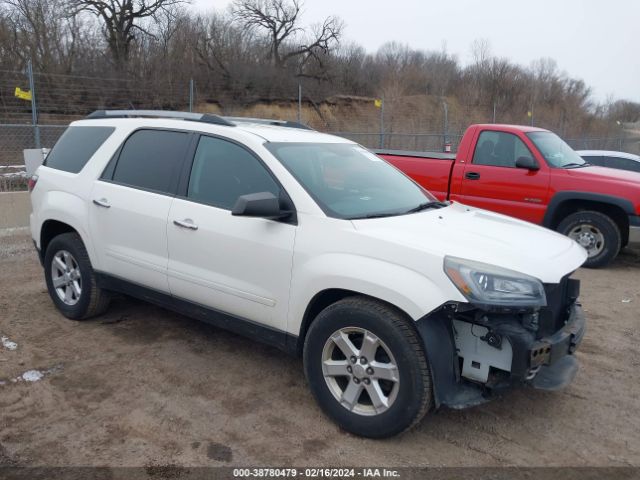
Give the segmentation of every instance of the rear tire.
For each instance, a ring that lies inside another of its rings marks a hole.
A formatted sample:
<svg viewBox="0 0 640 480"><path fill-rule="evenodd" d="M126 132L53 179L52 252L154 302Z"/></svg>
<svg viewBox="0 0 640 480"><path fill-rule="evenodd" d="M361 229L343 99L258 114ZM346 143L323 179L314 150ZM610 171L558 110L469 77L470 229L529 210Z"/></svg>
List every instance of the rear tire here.
<svg viewBox="0 0 640 480"><path fill-rule="evenodd" d="M596 268L608 265L618 254L622 245L622 237L619 227L611 218L604 214L596 211L580 211L567 216L558 226L557 231L575 240L588 251L589 256L583 266L589 268Z"/></svg>
<svg viewBox="0 0 640 480"><path fill-rule="evenodd" d="M430 372L422 343L410 319L393 307L369 298L353 296L343 299L324 309L313 322L305 338L304 351L304 361L305 373L312 392L323 411L345 430L364 437L381 438L392 436L409 429L418 423L432 406L433 399Z"/></svg>
<svg viewBox="0 0 640 480"><path fill-rule="evenodd" d="M109 292L98 287L96 283L95 274L91 265L87 251L78 233L65 233L53 238L46 249L44 261L45 278L49 294L59 311L69 319L82 320L101 314L108 308L111 296Z"/></svg>

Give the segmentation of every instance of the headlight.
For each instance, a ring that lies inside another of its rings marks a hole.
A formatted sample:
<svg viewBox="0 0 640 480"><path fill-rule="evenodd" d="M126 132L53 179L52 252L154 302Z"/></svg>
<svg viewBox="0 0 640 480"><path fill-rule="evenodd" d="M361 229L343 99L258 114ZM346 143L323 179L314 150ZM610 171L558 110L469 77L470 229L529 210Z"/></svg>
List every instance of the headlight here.
<svg viewBox="0 0 640 480"><path fill-rule="evenodd" d="M542 283L536 278L517 272L483 263L447 256L444 260L444 270L447 275L465 297L472 303L485 305L511 307L540 307L546 305L546 297Z"/></svg>

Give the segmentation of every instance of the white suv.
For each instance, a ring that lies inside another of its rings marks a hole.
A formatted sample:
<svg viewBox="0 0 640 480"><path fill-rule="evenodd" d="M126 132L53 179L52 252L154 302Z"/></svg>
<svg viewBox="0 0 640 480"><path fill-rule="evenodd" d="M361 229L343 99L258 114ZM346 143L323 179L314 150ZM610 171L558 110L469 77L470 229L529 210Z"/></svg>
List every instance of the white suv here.
<svg viewBox="0 0 640 480"><path fill-rule="evenodd" d="M557 233L508 217L461 205L440 202L395 168L354 142L313 131L296 123L171 112L139 111L100 111L70 125L30 182L32 204L31 231L44 268L47 287L55 306L67 317L78 321L105 312L112 291L135 296L301 355L310 388L324 411L346 430L372 438L394 435L416 424L428 410L444 406L459 408L480 404L505 388L519 385L551 390L567 386L578 368L573 354L583 335L585 321L577 301L579 283L568 276L586 260L586 253L577 243Z"/></svg>

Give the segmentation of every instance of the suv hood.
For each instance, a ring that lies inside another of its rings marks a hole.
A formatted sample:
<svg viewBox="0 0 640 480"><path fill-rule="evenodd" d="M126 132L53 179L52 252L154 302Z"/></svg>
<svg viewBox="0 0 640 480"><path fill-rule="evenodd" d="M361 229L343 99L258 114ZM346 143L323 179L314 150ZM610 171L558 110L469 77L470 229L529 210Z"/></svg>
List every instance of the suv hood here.
<svg viewBox="0 0 640 480"><path fill-rule="evenodd" d="M359 233L401 246L421 251L427 254L442 257L448 255L478 261L534 276L544 283L559 283L562 277L572 272L583 264L587 257L586 251L571 239L542 227L499 214L455 203L448 207L412 214L375 219L353 220L354 226ZM414 261L419 264L419 257Z"/></svg>

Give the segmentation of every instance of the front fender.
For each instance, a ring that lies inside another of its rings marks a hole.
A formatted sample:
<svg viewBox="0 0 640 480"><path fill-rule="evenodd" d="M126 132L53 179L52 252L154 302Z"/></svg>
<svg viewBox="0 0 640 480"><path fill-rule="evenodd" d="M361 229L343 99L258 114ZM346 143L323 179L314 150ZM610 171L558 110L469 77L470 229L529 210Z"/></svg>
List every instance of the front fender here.
<svg viewBox="0 0 640 480"><path fill-rule="evenodd" d="M393 305L401 310L414 320L419 319L447 301L466 301L446 277L443 271L437 272L438 283L418 272L403 266L372 258L353 254L330 253L316 256L295 267L292 278L291 295L292 302L289 309L288 332L297 335L300 331L301 323L308 305L317 294L327 289L339 289L348 290L379 299Z"/></svg>

